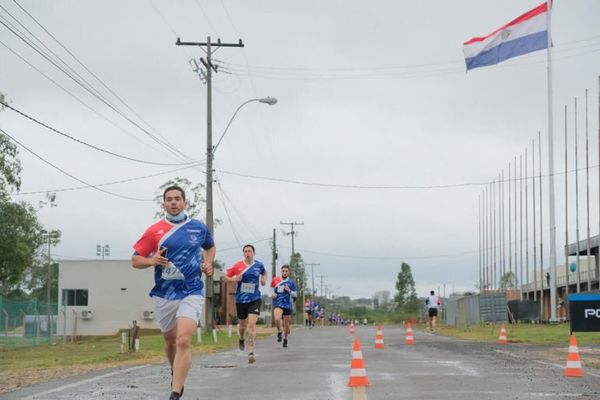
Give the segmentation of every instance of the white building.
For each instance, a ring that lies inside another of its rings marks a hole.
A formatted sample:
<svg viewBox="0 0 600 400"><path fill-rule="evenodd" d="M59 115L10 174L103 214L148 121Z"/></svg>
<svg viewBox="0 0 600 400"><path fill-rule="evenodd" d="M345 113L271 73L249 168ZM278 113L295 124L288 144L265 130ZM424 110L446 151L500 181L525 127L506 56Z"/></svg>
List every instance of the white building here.
<svg viewBox="0 0 600 400"><path fill-rule="evenodd" d="M130 260L86 260L84 261L59 261L59 310L57 330L57 335L62 336L109 335L116 334L120 329L129 328L134 320L140 328L160 329L154 317L154 303L148 294L154 283L154 268L140 269L133 269Z"/></svg>

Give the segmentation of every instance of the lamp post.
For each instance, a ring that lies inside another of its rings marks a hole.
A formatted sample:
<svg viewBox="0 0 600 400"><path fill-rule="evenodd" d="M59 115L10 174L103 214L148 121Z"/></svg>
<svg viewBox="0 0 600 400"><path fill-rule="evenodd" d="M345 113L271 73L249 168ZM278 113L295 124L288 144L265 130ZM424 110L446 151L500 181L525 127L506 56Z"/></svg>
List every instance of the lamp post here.
<svg viewBox="0 0 600 400"><path fill-rule="evenodd" d="M97 256L101 256L103 261L105 258L105 256L110 256L110 246L107 244L102 245L98 244L96 246L96 254Z"/></svg>
<svg viewBox="0 0 600 400"><path fill-rule="evenodd" d="M52 334L51 321L51 315L52 315L50 303L51 297L52 276L51 271L52 264L51 253L51 247L57 244L61 234L60 231L56 230L48 231L44 230L40 233L47 238L47 263L46 272L47 300L47 305L46 303L47 313L48 334L50 338Z"/></svg>
<svg viewBox="0 0 600 400"><path fill-rule="evenodd" d="M270 97L264 98L256 98L248 100L239 105L233 114L226 127L214 147L212 144L212 123L209 121L207 132L207 156L206 189L206 218L205 222L210 233L214 237L213 195L212 185L213 183L213 157L219 145L230 127L233 120L243 106L252 102L259 102L264 104L273 105L277 104L277 99ZM213 300L214 289L212 276L206 276L206 313L205 317L206 321L207 329L211 329L213 324L214 308L214 298Z"/></svg>

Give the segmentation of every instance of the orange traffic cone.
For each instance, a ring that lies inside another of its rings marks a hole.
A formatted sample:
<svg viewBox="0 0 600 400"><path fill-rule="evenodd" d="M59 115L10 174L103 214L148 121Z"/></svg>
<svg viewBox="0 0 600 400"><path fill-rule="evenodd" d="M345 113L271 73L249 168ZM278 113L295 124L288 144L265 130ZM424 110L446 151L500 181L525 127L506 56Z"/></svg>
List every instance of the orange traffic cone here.
<svg viewBox="0 0 600 400"><path fill-rule="evenodd" d="M353 390L353 400L366 400L366 388L369 384L368 378L366 372L364 360L361 349L360 343L358 339L354 339L350 375L348 384Z"/></svg>
<svg viewBox="0 0 600 400"><path fill-rule="evenodd" d="M583 377L583 371L581 361L579 354L577 343L575 336L571 334L570 339L570 343L569 347L566 367L564 373L564 377Z"/></svg>
<svg viewBox="0 0 600 400"><path fill-rule="evenodd" d="M413 345L415 342L413 334L412 325L409 321L407 324L405 340L405 344L408 345Z"/></svg>
<svg viewBox="0 0 600 400"><path fill-rule="evenodd" d="M354 335L355 333L355 328L354 321L351 321L349 329L349 333L350 335Z"/></svg>
<svg viewBox="0 0 600 400"><path fill-rule="evenodd" d="M380 324L377 328L375 343L375 348L378 349L383 349L384 347L384 340L382 332L382 327Z"/></svg>
<svg viewBox="0 0 600 400"><path fill-rule="evenodd" d="M504 345L508 343L507 339L506 328L506 324L504 323L502 323L499 337L497 341L498 344L502 344Z"/></svg>

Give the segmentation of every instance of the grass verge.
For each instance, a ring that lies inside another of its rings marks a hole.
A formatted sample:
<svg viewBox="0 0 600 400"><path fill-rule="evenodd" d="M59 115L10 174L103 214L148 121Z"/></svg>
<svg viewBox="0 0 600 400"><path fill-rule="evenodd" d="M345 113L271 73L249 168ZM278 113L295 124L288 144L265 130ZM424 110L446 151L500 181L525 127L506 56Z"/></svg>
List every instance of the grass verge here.
<svg viewBox="0 0 600 400"><path fill-rule="evenodd" d="M140 339L140 351L120 353L120 335L109 336L87 337L75 343L44 344L30 347L7 348L0 351L0 393L11 391L21 387L99 369L124 366L159 363L165 361L163 337L159 332L142 332ZM230 339L226 331L218 331L217 343L213 343L212 332L204 332L202 336L202 343L198 343L197 338L193 338L193 354L205 354L236 347L238 339L235 331ZM274 333L273 329L269 327L258 327L257 332L258 338L264 338Z"/></svg>

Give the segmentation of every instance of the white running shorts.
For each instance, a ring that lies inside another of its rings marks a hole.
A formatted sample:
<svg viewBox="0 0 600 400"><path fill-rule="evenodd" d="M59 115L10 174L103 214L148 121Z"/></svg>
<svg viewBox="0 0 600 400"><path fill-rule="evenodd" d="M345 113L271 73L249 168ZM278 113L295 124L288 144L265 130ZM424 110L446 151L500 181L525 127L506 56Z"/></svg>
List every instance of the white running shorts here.
<svg viewBox="0 0 600 400"><path fill-rule="evenodd" d="M154 300L156 313L158 317L158 323L162 332L167 332L173 329L176 325L176 319L179 317L186 317L191 319L198 323L202 315L205 300L203 296L199 295L190 295L182 299L177 299L173 300L161 298L162 297L152 296Z"/></svg>

